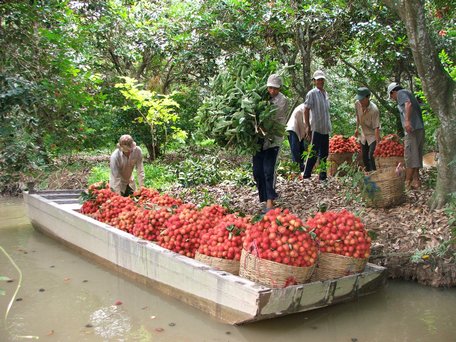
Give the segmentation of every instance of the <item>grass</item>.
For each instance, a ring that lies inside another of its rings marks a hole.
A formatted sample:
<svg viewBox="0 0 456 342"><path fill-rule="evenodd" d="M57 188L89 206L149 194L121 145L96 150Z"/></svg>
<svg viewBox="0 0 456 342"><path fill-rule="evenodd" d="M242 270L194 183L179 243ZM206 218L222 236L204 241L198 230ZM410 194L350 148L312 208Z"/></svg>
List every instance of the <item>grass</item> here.
<svg viewBox="0 0 456 342"><path fill-rule="evenodd" d="M165 190L177 182L175 174L169 167L162 165L154 163L154 164L144 164L145 174L145 182L144 186L148 188L153 188L161 191ZM92 184L98 182L104 181L109 182L110 169L108 165L104 166L96 166L91 169L88 179L88 184Z"/></svg>

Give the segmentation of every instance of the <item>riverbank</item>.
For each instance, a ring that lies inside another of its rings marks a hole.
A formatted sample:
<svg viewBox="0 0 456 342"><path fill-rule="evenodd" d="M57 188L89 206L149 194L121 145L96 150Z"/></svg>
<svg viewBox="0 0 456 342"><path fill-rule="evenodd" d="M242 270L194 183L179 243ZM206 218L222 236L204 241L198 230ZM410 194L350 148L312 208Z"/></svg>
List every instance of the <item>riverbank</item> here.
<svg viewBox="0 0 456 342"><path fill-rule="evenodd" d="M277 202L278 206L289 209L304 220L315 213L323 204L329 210L339 210L344 208L361 216L367 228L375 237L372 246L371 262L387 267L389 278L412 280L425 285L436 287L451 287L456 285L455 245L448 242L451 238L451 231L448 217L443 210L430 210L427 203L433 191L426 186L426 179L429 175L429 171L423 171L423 189L407 191L405 203L390 209L374 208L367 208L356 194L356 190L344 183L342 178L330 177L326 183L319 182L317 178L303 181L297 178L291 180L278 177L277 188L280 197ZM255 214L261 211L255 187L241 187L228 183L222 183L215 186L200 186L193 188L176 187L168 191L170 195L182 198L185 202L202 203L209 198L216 203L228 205L230 209L248 214ZM62 168L49 175L47 182L49 189L79 189L88 187L87 180L90 169L86 160L84 168ZM15 185L16 193L25 185Z"/></svg>
<svg viewBox="0 0 456 342"><path fill-rule="evenodd" d="M290 181L279 178L277 186L280 197L277 202L278 206L289 209L300 217L305 218L317 212L322 205L327 206L327 210L340 210L344 208L361 216L368 230L372 231L375 238L372 244L371 262L387 267L389 278L412 280L425 285L436 287L451 287L456 285L456 265L454 261L454 245L449 245L446 251L446 242L450 240L450 232L449 221L443 210L430 210L426 203L433 191L429 189L414 190L406 192L406 201L400 205L390 209L365 208L361 202L352 201L348 205L346 197L352 191L341 185L337 178L331 178L328 182L323 184L313 177L311 181ZM253 214L258 213L261 209L257 197L256 189L236 187L226 184L222 184L216 187L199 187L197 191L186 189L175 189L171 194L178 195L188 201L196 203L201 203L203 196L210 195L225 203L229 202L232 210Z"/></svg>

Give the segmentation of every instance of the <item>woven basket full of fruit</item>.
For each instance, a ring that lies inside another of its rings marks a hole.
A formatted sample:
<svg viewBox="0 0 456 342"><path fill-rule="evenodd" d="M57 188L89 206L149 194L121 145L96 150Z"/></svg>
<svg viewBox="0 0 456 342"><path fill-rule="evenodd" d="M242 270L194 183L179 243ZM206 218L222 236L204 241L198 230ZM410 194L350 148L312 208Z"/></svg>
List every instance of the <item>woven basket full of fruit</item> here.
<svg viewBox="0 0 456 342"><path fill-rule="evenodd" d="M242 249L239 275L250 280L271 288L283 288L291 285L302 284L308 282L312 275L315 266L307 267L298 267L263 259L245 250Z"/></svg>
<svg viewBox="0 0 456 342"><path fill-rule="evenodd" d="M322 281L330 279L333 279L362 272L365 267L367 262L367 258L357 258L331 253L321 253L318 260L316 268L312 276L311 281Z"/></svg>
<svg viewBox="0 0 456 342"><path fill-rule="evenodd" d="M400 140L398 136L394 134L391 134L384 137L376 147L374 154L375 159L376 167L380 169L383 168L395 167L399 164L404 165L404 147Z"/></svg>
<svg viewBox="0 0 456 342"><path fill-rule="evenodd" d="M345 162L349 164L353 163L353 155L359 151L359 145L356 140L354 136L346 138L341 135L334 135L329 142L329 153L328 160L330 164L328 174L332 176L336 175L338 167Z"/></svg>
<svg viewBox="0 0 456 342"><path fill-rule="evenodd" d="M318 254L318 248L314 239L299 217L295 216L286 209L282 211L279 207L270 211L256 221L246 232L241 255L240 268L240 276L272 288L280 288L292 285L305 283L310 279Z"/></svg>
<svg viewBox="0 0 456 342"><path fill-rule="evenodd" d="M322 281L341 277L361 272L363 271L370 254L371 239L368 234L360 218L345 209L339 212L329 211L316 213L313 217L309 218L306 225L314 231L320 252L315 271L311 279L313 281Z"/></svg>
<svg viewBox="0 0 456 342"><path fill-rule="evenodd" d="M242 243L246 230L251 226L250 217L241 217L235 214L228 214L222 218L216 224L201 235L200 244L198 250L195 254L195 259L204 263L216 269L228 272L237 275L239 274L239 263L241 255Z"/></svg>

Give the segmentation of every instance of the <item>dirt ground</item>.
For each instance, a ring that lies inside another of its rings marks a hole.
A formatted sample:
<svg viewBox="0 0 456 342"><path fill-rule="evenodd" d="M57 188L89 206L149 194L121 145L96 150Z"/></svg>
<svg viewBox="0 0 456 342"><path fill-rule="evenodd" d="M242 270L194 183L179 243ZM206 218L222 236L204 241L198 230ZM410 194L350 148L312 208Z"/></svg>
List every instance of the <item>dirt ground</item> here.
<svg viewBox="0 0 456 342"><path fill-rule="evenodd" d="M368 229L374 232L376 237L373 241L370 262L387 267L389 277L416 281L421 284L437 287L450 287L456 285L456 267L454 256L456 246L452 245L447 253L424 253L450 239L450 230L448 218L442 210L430 210L427 203L433 191L425 186L419 190L406 191L406 201L402 204L389 209L365 207L363 202L352 198L356 190L346 186L336 177L330 177L327 182L320 182L316 177L305 181L298 179L288 180L278 176L277 189L280 197L277 201L277 206L289 209L304 220L319 210L321 205L327 206L327 210L340 210L344 208L360 216ZM238 187L226 182L215 186L200 186L196 189L177 187L167 192L171 195L182 198L185 202L201 203L209 197L217 203L227 205L231 210L253 215L262 212L255 187ZM70 171L62 169L49 177L47 186L51 189L77 189L86 188L90 166L78 171Z"/></svg>

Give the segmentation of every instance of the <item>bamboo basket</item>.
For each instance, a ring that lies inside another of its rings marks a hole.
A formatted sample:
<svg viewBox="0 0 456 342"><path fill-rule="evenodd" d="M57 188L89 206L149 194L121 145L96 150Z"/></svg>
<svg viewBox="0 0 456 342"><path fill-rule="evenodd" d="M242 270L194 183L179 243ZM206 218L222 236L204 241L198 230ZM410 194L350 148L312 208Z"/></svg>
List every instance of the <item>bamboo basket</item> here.
<svg viewBox="0 0 456 342"><path fill-rule="evenodd" d="M377 157L375 158L375 162L377 169L382 169L392 167L396 167L400 162L403 166L405 162L403 156L393 156L389 157Z"/></svg>
<svg viewBox="0 0 456 342"><path fill-rule="evenodd" d="M287 265L268 260L262 259L253 254L250 253L243 249L241 253L241 257L239 274L240 276L261 284L270 288L282 288L289 285L302 284L309 281L315 267L299 267Z"/></svg>
<svg viewBox="0 0 456 342"><path fill-rule="evenodd" d="M240 262L236 260L219 258L205 255L198 252L196 252L195 255L195 259L212 267L219 270L228 272L235 275L239 275Z"/></svg>
<svg viewBox="0 0 456 342"><path fill-rule="evenodd" d="M338 278L349 275L362 272L365 267L367 262L367 258L359 258L349 257L337 254L331 253L321 253L318 260L317 265L313 274L311 278L312 281L323 281Z"/></svg>
<svg viewBox="0 0 456 342"><path fill-rule="evenodd" d="M331 176L335 176L337 172L338 167L345 162L349 164L351 164L353 160L352 161L353 155L355 153L349 152L345 152L343 153L330 153L327 160L328 160L329 164L329 169L328 174Z"/></svg>
<svg viewBox="0 0 456 342"><path fill-rule="evenodd" d="M364 178L364 186L367 191L363 191L367 207L384 208L391 207L403 203L405 200L405 193L404 174L397 174L396 167L392 167L384 169L379 169Z"/></svg>

